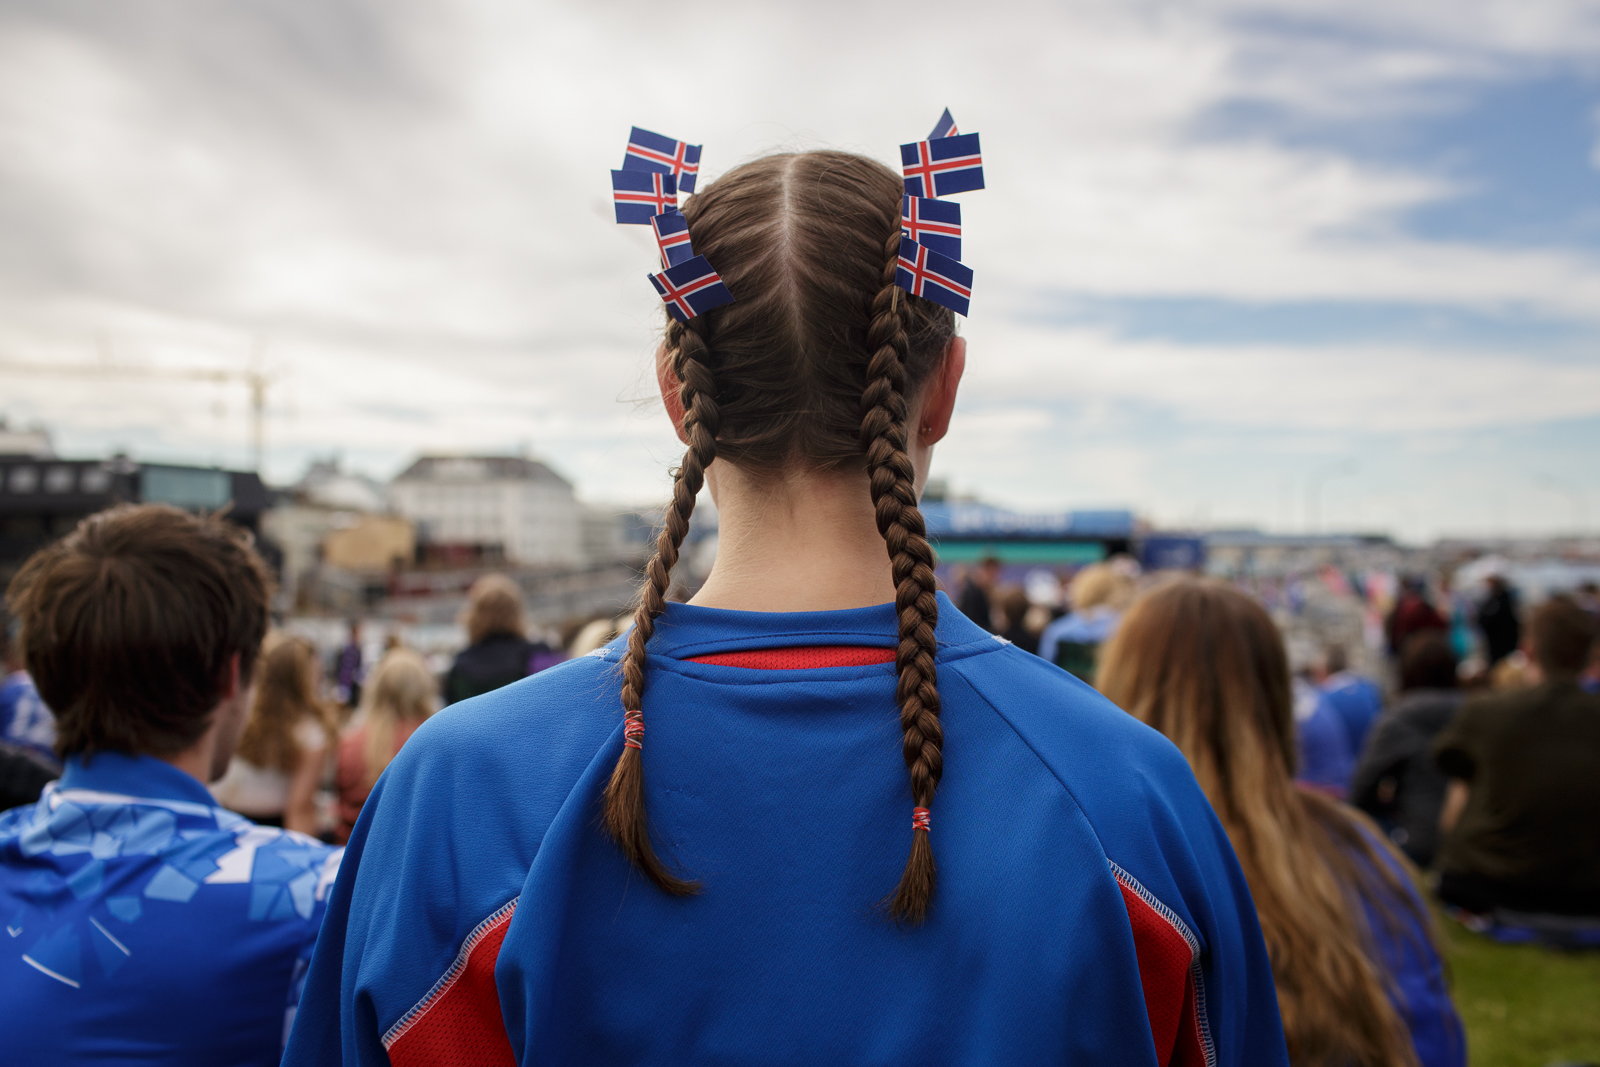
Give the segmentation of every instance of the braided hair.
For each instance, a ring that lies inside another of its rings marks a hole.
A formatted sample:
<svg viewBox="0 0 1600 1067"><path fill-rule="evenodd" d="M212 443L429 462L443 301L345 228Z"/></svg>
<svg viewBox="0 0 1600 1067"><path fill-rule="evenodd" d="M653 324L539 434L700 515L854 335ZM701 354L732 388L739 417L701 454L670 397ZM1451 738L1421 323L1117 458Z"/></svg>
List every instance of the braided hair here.
<svg viewBox="0 0 1600 1067"><path fill-rule="evenodd" d="M689 200L683 208L695 249L714 262L737 300L684 323L670 322L664 347L679 390L687 447L637 605L621 672L625 744L603 796L603 822L628 859L663 890L679 895L697 892L698 884L667 869L651 847L645 801L642 749L646 653L707 467L718 458L752 471L864 469L896 589L898 708L914 809L911 850L898 887L883 903L893 918L918 924L926 916L936 885L928 813L942 773L942 744L935 662L938 606L933 556L917 501L908 441L908 412L955 336L953 314L894 285L900 235L901 178L874 161L847 153L825 151L771 156L735 168Z"/></svg>

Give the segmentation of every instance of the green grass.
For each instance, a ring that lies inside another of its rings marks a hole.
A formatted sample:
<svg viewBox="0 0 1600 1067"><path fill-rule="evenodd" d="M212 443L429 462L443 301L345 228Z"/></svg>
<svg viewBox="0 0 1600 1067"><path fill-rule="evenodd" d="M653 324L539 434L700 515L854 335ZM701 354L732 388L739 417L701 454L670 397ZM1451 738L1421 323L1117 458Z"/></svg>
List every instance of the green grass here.
<svg viewBox="0 0 1600 1067"><path fill-rule="evenodd" d="M1565 953L1539 947L1503 945L1474 934L1442 916L1438 921L1453 976L1453 996L1467 1029L1470 1067L1539 1067L1566 1062L1600 1062L1600 951Z"/></svg>

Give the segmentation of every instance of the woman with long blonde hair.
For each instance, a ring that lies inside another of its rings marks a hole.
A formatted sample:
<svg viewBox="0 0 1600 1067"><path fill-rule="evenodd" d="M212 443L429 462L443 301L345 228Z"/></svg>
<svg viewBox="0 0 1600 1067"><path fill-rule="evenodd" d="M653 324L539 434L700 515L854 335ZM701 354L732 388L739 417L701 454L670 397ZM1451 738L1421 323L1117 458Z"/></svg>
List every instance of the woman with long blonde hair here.
<svg viewBox="0 0 1600 1067"><path fill-rule="evenodd" d="M1405 860L1364 816L1330 799L1296 787L1293 778L1296 756L1289 666L1281 636L1260 603L1220 582L1182 577L1159 586L1135 601L1104 650L1098 685L1109 699L1171 739L1184 754L1231 839L1256 904L1272 967L1292 1062L1298 1067L1457 1067L1465 1062L1464 1034L1448 994L1428 915Z"/></svg>
<svg viewBox="0 0 1600 1067"><path fill-rule="evenodd" d="M279 826L313 835L321 831L315 796L323 781L329 744L334 728L330 709L321 701L322 668L315 646L302 637L278 633L268 635L256 672L256 689L250 715L227 773L210 788L220 804L260 824Z"/></svg>
<svg viewBox="0 0 1600 1067"><path fill-rule="evenodd" d="M402 646L389 650L367 681L358 714L340 743L337 774L338 820L335 836L339 843L346 842L364 803L380 775L416 729L438 709L437 686L423 659L415 652Z"/></svg>

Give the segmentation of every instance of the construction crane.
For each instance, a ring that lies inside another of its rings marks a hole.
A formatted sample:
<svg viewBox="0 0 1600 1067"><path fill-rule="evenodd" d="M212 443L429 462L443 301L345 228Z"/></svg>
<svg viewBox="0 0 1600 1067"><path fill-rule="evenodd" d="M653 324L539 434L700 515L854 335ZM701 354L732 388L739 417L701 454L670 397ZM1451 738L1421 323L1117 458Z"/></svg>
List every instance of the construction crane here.
<svg viewBox="0 0 1600 1067"><path fill-rule="evenodd" d="M187 367L160 367L107 360L85 364L47 363L0 359L0 372L39 377L118 378L153 380L183 380L226 384L240 382L247 386L250 396L250 428L252 457L255 470L259 472L264 458L266 392L284 373L276 370Z"/></svg>

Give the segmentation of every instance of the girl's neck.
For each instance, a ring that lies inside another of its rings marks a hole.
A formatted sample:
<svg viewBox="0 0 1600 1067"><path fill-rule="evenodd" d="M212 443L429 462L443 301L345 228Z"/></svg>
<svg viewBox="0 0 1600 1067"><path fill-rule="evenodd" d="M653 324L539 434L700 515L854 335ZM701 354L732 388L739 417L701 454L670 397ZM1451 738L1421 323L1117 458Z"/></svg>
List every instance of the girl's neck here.
<svg viewBox="0 0 1600 1067"><path fill-rule="evenodd" d="M707 483L718 509L719 533L716 563L691 604L725 609L776 612L838 610L892 602L895 598L889 555L876 526L866 474L860 470L841 472L794 472L757 478L721 460L707 470Z"/></svg>

